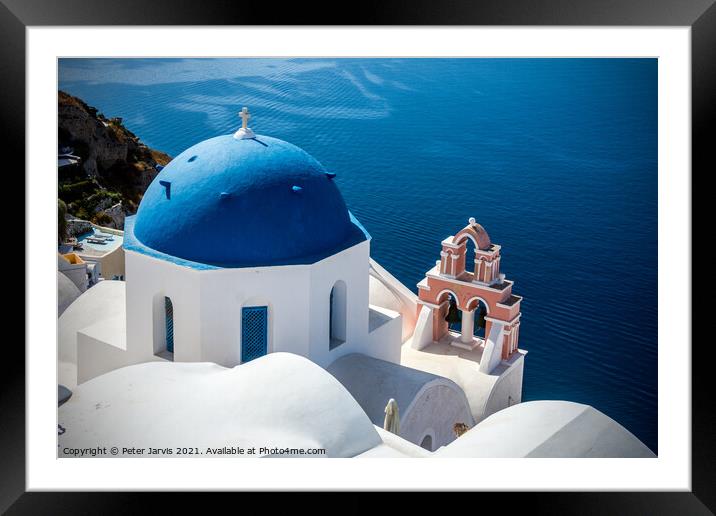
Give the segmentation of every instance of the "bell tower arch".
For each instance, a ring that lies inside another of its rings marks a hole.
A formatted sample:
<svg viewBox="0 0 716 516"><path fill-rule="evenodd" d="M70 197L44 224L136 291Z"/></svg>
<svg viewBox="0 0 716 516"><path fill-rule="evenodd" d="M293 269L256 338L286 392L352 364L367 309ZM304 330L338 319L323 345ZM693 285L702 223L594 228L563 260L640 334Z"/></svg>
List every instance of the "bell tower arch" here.
<svg viewBox="0 0 716 516"><path fill-rule="evenodd" d="M501 360L507 360L518 351L521 297L512 293L513 284L501 271L501 246L493 243L485 229L471 217L467 225L454 235L441 241L440 259L418 285L419 304L431 311L433 343L461 348L470 351L483 352L479 370L490 373ZM474 336L473 329L475 317L484 318L484 337ZM455 309L460 311L461 329L459 333L450 329L449 321L455 321ZM475 246L473 263L466 263L468 243ZM455 299L451 311L451 298Z"/></svg>

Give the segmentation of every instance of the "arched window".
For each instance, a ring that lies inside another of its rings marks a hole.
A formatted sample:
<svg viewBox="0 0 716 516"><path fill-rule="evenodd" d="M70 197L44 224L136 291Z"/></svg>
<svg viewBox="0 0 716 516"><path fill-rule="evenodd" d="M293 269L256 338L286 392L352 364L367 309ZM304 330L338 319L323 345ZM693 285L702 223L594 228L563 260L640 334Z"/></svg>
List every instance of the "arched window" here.
<svg viewBox="0 0 716 516"><path fill-rule="evenodd" d="M152 301L153 350L155 355L169 361L174 361L174 314L172 299L166 296L161 292L154 295Z"/></svg>
<svg viewBox="0 0 716 516"><path fill-rule="evenodd" d="M464 244L465 246L464 257L465 255L464 271L470 274L475 274L474 279L479 279L478 271L475 264L477 245L473 237L466 233L465 233L456 239L456 243ZM461 271L458 275L458 276L463 275Z"/></svg>
<svg viewBox="0 0 716 516"><path fill-rule="evenodd" d="M474 297L468 301L468 309L472 311L472 315L471 319L473 325L472 334L477 337L484 340L486 336L487 321L486 318L489 314L489 309L483 300L478 297ZM465 334L464 330L461 325L460 331Z"/></svg>
<svg viewBox="0 0 716 516"><path fill-rule="evenodd" d="M346 312L347 308L346 291L346 283L340 280L335 283L330 293L329 306L329 350L332 350L344 343L346 340Z"/></svg>
<svg viewBox="0 0 716 516"><path fill-rule="evenodd" d="M486 305L480 300L479 300L475 309L475 313L473 319L473 334L478 337L484 339L486 338L486 317L488 313Z"/></svg>
<svg viewBox="0 0 716 516"><path fill-rule="evenodd" d="M452 293L448 293L448 303L447 312L445 318L448 324L448 329L459 332L461 331L461 310L458 309L457 301L455 297Z"/></svg>
<svg viewBox="0 0 716 516"><path fill-rule="evenodd" d="M470 273L477 273L475 264L476 252L477 247L474 242L471 238L466 238L465 241L466 246L465 255L465 270ZM477 277L474 279L478 279Z"/></svg>
<svg viewBox="0 0 716 516"><path fill-rule="evenodd" d="M432 436L430 435L426 435L423 439L420 444L421 447L429 451L432 451Z"/></svg>

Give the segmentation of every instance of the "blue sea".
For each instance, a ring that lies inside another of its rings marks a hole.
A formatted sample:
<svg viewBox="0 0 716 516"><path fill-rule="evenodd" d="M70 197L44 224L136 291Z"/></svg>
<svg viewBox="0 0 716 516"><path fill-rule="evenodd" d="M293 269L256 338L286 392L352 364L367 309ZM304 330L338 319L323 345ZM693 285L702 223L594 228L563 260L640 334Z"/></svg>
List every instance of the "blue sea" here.
<svg viewBox="0 0 716 516"><path fill-rule="evenodd" d="M372 256L412 289L439 257L441 240L463 227L471 215L485 227L494 242L502 245L502 272L515 281L514 292L523 296L520 347L527 350L523 400L564 399L591 405L623 424L656 453L657 449L657 59L63 59L59 65L59 87L93 105L108 117L121 116L126 126L150 146L174 155L203 139L235 131L240 122L236 112L247 105L253 114L251 125L256 132L285 139L305 149L334 173L349 207L372 235Z"/></svg>

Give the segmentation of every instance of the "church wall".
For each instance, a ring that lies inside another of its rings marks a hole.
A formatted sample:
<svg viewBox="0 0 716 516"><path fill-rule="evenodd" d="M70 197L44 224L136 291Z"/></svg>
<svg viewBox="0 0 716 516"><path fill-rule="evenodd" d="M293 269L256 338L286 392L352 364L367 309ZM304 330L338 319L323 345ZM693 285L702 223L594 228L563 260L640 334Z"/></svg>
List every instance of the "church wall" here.
<svg viewBox="0 0 716 516"><path fill-rule="evenodd" d="M503 373L495 384L485 405L484 412L479 416L478 422L502 409L515 404L521 403L524 365L524 356L522 356Z"/></svg>
<svg viewBox="0 0 716 516"><path fill-rule="evenodd" d="M346 353L361 352L386 360L399 361L400 329L394 330L393 320L369 334L369 242L365 241L312 265L210 270L195 270L131 251L127 252L126 266L127 280L127 337L129 354L142 360L153 360L165 344L163 301L166 295L172 300L174 328L174 361L210 361L226 367L232 367L241 363L241 309L245 306L268 306L268 352L284 351L305 356L324 367ZM345 341L333 349L329 348L330 293L337 281L344 281L346 289ZM403 322L398 318L398 326Z"/></svg>
<svg viewBox="0 0 716 516"><path fill-rule="evenodd" d="M309 280L310 276L309 265L214 270L201 272L201 359L229 367L241 364L241 336L242 308L246 306L268 306L268 353L280 351L308 356L309 322L308 318Z"/></svg>
<svg viewBox="0 0 716 516"><path fill-rule="evenodd" d="M370 356L389 362L398 364L400 360L402 340L402 315L398 312L373 305L369 305L370 318L375 319L377 322L371 325L366 345L361 346L363 353Z"/></svg>
<svg viewBox="0 0 716 516"><path fill-rule="evenodd" d="M131 363L130 357L126 351L108 344L103 341L88 335L81 331L77 332L77 385L83 383L97 376L113 370Z"/></svg>
<svg viewBox="0 0 716 516"><path fill-rule="evenodd" d="M230 269L196 270L127 250L126 265L127 350L133 361L152 360L159 355L175 361L208 361L230 368L241 363L241 311L244 306L268 306L268 353L280 351L302 355L325 367L339 357L349 353L363 353L393 362L399 362L402 324L399 314L388 316L377 314L373 319L387 319L371 332L369 320L369 241L365 241L311 265ZM345 282L345 342L330 348L330 307L331 291L338 281ZM165 354L164 296L171 298L173 306L174 355Z"/></svg>
<svg viewBox="0 0 716 516"><path fill-rule="evenodd" d="M434 313L432 309L422 305L418 318L413 335L411 346L415 349L421 350L430 344L435 340L433 332L434 324Z"/></svg>
<svg viewBox="0 0 716 516"><path fill-rule="evenodd" d="M116 347L116 343L108 342L109 339L99 338L80 330L77 334L77 361L76 376L77 384L83 383L96 377L119 368L148 361L162 361L160 357L128 351L120 347ZM113 328L114 321L103 321L104 331L119 333L122 330Z"/></svg>
<svg viewBox="0 0 716 516"><path fill-rule="evenodd" d="M162 347L163 343L154 341L161 338L164 321L163 314L157 314L155 304L165 296L171 299L173 306L174 336L174 361L200 361L200 318L199 271L180 266L131 251L126 251L125 265L126 269L127 351L133 355L137 354L149 361L155 354L155 345Z"/></svg>
<svg viewBox="0 0 716 516"><path fill-rule="evenodd" d="M412 336L416 326L420 309L417 295L406 287L395 277L372 258L370 262L369 291L369 304L389 309L399 313L402 317L402 330L401 339L404 343Z"/></svg>
<svg viewBox="0 0 716 516"><path fill-rule="evenodd" d="M311 265L310 282L310 294L306 309L309 314L309 325L310 359L324 368L339 357L348 353L363 352L367 349L368 343L369 273L369 256L370 250L369 241L364 241L352 247ZM338 280L344 281L346 285L346 338L344 342L333 349L329 349L330 292Z"/></svg>

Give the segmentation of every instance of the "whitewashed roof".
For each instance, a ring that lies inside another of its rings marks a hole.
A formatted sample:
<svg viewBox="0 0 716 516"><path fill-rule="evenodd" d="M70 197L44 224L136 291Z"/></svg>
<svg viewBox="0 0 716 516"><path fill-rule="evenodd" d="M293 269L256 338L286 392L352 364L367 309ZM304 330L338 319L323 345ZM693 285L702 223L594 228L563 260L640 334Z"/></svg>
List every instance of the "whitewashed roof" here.
<svg viewBox="0 0 716 516"><path fill-rule="evenodd" d="M609 417L590 406L566 401L532 401L514 405L490 416L453 442L435 453L435 457L509 457L513 458L532 457L654 457L653 453L631 433Z"/></svg>
<svg viewBox="0 0 716 516"><path fill-rule="evenodd" d="M60 451L66 447L129 446L142 448L195 447L200 449L230 447L257 448L325 448L327 457L352 457L382 444L382 440L365 413L339 382L324 370L307 359L289 353L273 353L234 368L226 368L210 363L147 363L125 367L97 377L76 387L69 401L59 408L59 424L67 430L60 438Z"/></svg>
<svg viewBox="0 0 716 516"><path fill-rule="evenodd" d="M60 316L66 309L69 306L73 303L75 299L79 297L81 293L75 284L64 274L58 270L57 275L58 297L58 316Z"/></svg>

